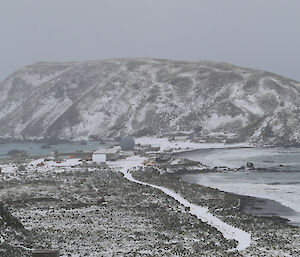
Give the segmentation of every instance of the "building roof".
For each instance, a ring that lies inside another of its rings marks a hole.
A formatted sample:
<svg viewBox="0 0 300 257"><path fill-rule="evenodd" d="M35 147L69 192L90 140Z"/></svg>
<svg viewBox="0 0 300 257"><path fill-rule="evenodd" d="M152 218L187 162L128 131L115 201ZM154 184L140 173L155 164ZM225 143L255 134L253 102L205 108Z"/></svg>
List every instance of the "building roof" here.
<svg viewBox="0 0 300 257"><path fill-rule="evenodd" d="M118 147L114 147L112 148L104 148L96 150L93 154L115 154L121 149Z"/></svg>

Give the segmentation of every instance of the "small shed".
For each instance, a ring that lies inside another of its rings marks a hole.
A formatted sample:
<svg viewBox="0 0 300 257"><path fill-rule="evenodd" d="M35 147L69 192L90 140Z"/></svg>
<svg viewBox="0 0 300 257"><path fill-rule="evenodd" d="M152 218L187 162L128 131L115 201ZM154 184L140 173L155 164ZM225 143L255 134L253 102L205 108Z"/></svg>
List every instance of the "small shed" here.
<svg viewBox="0 0 300 257"><path fill-rule="evenodd" d="M32 252L32 257L59 257L59 255L60 255L58 250L50 249L37 249Z"/></svg>

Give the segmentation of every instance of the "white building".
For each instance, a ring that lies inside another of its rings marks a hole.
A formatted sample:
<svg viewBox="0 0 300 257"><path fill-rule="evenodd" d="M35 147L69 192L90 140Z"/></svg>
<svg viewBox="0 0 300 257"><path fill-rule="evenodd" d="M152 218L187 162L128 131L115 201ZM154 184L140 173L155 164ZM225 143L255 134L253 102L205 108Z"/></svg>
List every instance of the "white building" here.
<svg viewBox="0 0 300 257"><path fill-rule="evenodd" d="M92 161L98 163L102 163L107 161L107 159L113 158L117 156L118 156L120 149L115 147L114 148L100 149L94 152L92 156Z"/></svg>

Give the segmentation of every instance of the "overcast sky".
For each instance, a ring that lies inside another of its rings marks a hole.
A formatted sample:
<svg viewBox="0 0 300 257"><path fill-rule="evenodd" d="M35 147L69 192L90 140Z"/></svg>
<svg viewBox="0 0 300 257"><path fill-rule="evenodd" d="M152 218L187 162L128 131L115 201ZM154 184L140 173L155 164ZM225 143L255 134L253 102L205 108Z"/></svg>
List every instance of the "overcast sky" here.
<svg viewBox="0 0 300 257"><path fill-rule="evenodd" d="M186 60L209 60L226 62L238 65L266 70L286 76L300 81L300 0L144 0L0 0L0 81L19 68L40 61L76 61L98 59L133 57L151 57Z"/></svg>

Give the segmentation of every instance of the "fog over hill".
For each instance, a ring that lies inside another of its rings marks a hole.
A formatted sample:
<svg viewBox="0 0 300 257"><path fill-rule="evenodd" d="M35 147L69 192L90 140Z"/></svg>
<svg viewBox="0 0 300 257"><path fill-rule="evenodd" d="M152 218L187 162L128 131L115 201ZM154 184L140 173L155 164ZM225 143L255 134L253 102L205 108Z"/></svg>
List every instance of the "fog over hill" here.
<svg viewBox="0 0 300 257"><path fill-rule="evenodd" d="M239 67L228 64L204 61L198 62L189 62L142 58L66 63L38 63L19 70L0 83L0 138L36 139L51 138L60 139L79 140L91 138L113 138L127 134L136 135L155 135L175 131L193 131L204 136L214 133L226 133L227 136L236 138L240 141L270 144L291 144L300 143L300 83L268 72Z"/></svg>

